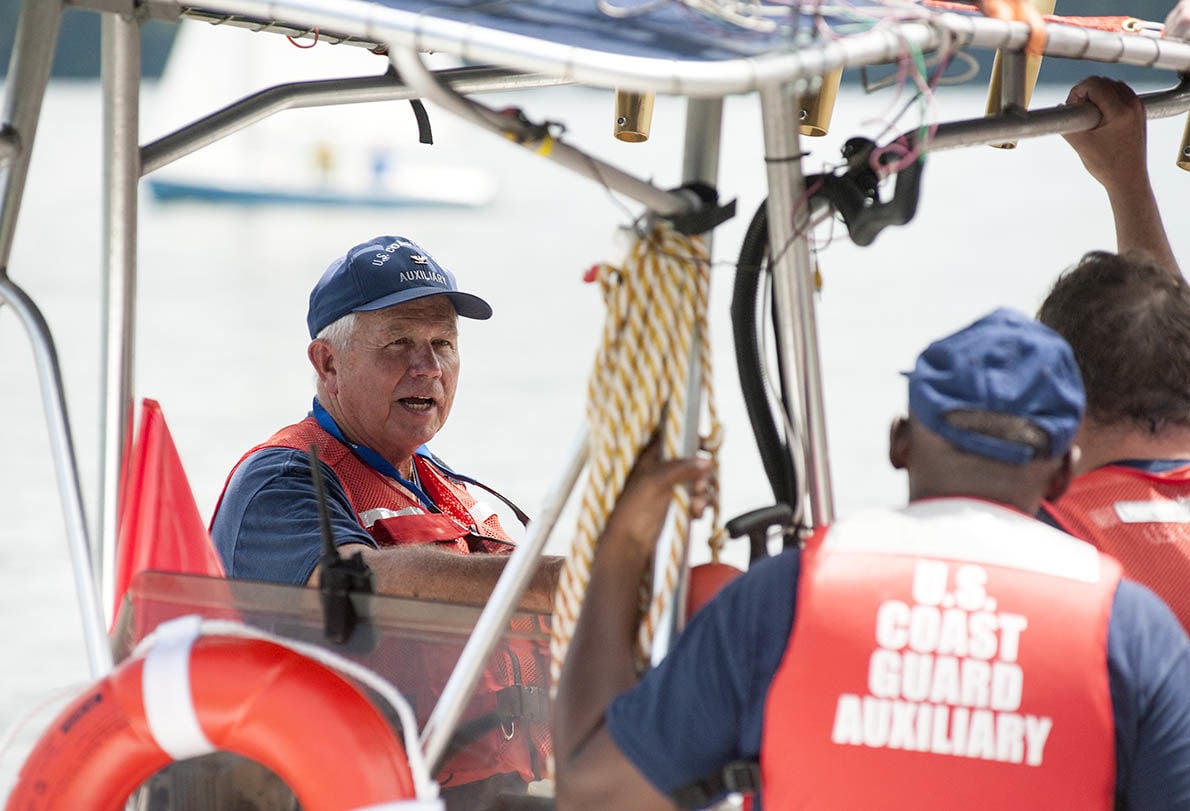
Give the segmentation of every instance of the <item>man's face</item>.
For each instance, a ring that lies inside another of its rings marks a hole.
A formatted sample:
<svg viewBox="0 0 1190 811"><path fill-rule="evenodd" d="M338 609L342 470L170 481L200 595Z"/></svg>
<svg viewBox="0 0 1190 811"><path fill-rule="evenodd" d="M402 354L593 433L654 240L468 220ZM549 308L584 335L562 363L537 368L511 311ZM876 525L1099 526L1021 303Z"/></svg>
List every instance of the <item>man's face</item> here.
<svg viewBox="0 0 1190 811"><path fill-rule="evenodd" d="M431 440L442 427L451 411L460 365L456 311L445 296L434 295L377 311L356 313L356 327L347 346L334 353L333 370L326 382L337 406L332 412L349 439L372 448L394 463L408 458L418 446Z"/></svg>

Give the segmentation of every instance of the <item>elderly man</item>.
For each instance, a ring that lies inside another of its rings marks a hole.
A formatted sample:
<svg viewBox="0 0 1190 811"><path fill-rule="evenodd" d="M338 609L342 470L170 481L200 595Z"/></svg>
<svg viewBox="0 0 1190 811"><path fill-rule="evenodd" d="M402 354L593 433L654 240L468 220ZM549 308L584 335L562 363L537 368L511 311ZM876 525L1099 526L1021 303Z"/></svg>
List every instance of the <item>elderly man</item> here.
<svg viewBox="0 0 1190 811"><path fill-rule="evenodd" d="M311 340L307 354L317 376L317 392L309 415L249 451L230 474L210 531L230 577L318 586L324 565L319 500L308 448L316 448L334 543L343 555L359 554L372 573L376 592L483 605L502 571L512 543L493 510L473 496L467 485L484 487L446 466L426 448L450 415L460 368L457 316L487 320L493 311L480 297L459 290L454 275L415 243L401 236L381 236L356 246L330 264L311 292L307 320ZM545 776L549 745L543 714L530 699L547 685L530 683L531 675L547 672L548 652L524 641L507 644L484 677L494 718L503 694L517 692L515 719L498 722L468 733L469 746L447 759L440 776L449 808L479 810L505 793L524 793L526 783ZM393 662L401 673L389 675L407 696L416 699L423 722L458 655L455 650L439 655L420 647ZM522 599L521 609L550 613L561 558L545 558Z"/></svg>
<svg viewBox="0 0 1190 811"><path fill-rule="evenodd" d="M314 444L322 462L334 540L344 555L359 551L374 573L378 592L483 604L501 571L512 542L492 509L471 494L466 484L479 484L452 471L425 447L447 421L453 403L460 367L457 316L487 320L493 311L479 296L459 291L453 274L417 245L401 236L381 236L356 246L331 264L311 291L307 323L312 340L306 352L317 375L317 393L309 415L248 452L231 474L214 516L210 531L230 577L317 585L322 548L318 504L307 449ZM527 591L523 608L550 611L558 561L550 559Z"/></svg>
<svg viewBox="0 0 1190 811"><path fill-rule="evenodd" d="M1043 497L1056 498L1071 477L1072 443L1083 412L1083 389L1068 345L1051 330L1013 311L999 310L924 350L909 377L909 414L891 428L890 459L909 473L909 506L860 514L838 522L797 548L761 562L729 585L693 618L666 659L637 683L633 663L639 575L664 512L652 495L697 473L674 463L628 487L598 547L590 584L558 688L555 739L558 809L701 807L733 787L760 785L759 798L768 809L859 809L1188 808L1190 799L1190 643L1165 604L1144 587L1121 578L1117 562L1032 518Z"/></svg>
<svg viewBox="0 0 1190 811"><path fill-rule="evenodd" d="M1097 129L1068 136L1090 174L1106 188L1115 220L1119 255L1093 252L1059 278L1040 308L1038 318L1070 342L1087 390L1087 415L1077 439L1083 453L1076 466L1077 477L1062 498L1043 506L1042 517L1121 560L1127 575L1149 586L1169 603L1186 629L1190 630L1190 452L1190 287L1180 272L1158 212L1146 167L1144 107L1123 83L1094 77L1073 88L1070 102L1089 101L1101 109L1103 120Z"/></svg>

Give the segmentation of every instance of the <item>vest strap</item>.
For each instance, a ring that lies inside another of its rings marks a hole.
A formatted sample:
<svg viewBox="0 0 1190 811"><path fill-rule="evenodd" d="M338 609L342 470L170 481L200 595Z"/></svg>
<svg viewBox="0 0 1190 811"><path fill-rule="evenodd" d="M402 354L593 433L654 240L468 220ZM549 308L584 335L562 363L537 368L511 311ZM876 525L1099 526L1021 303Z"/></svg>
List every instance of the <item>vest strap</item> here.
<svg viewBox="0 0 1190 811"><path fill-rule="evenodd" d="M497 694L497 712L505 718L547 723L550 719L550 706L548 690L540 687L517 685L501 689Z"/></svg>
<svg viewBox="0 0 1190 811"><path fill-rule="evenodd" d="M739 759L726 764L721 771L674 791L670 796L681 809L700 809L705 808L718 798L730 793L751 794L758 794L761 786L761 773L759 761L752 759Z"/></svg>

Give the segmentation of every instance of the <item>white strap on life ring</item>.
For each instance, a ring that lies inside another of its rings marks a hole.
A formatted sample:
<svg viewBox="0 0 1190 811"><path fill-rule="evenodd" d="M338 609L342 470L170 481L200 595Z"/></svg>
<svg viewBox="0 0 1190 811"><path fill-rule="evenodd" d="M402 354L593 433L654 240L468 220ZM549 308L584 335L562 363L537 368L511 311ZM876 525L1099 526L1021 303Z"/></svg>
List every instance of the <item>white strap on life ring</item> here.
<svg viewBox="0 0 1190 811"><path fill-rule="evenodd" d="M147 652L142 673L142 692L146 719L151 733L159 747L176 761L214 752L216 748L209 740L200 725L193 701L190 682L190 653L194 642L200 634L201 617L189 615L161 624L157 641Z"/></svg>
<svg viewBox="0 0 1190 811"><path fill-rule="evenodd" d="M438 798L431 799L412 799L389 802L377 805L371 805L354 809L351 811L444 811L445 807L442 799Z"/></svg>

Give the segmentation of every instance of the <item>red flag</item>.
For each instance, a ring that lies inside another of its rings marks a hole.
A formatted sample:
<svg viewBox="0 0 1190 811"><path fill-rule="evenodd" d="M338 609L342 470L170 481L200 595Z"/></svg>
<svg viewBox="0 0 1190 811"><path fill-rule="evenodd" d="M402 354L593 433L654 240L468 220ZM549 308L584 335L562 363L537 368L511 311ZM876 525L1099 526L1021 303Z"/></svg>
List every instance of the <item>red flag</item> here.
<svg viewBox="0 0 1190 811"><path fill-rule="evenodd" d="M140 429L131 453L126 456L122 473L116 549L113 617L118 613L121 602L133 576L141 570L151 570L224 577L225 572L195 501L179 456L158 403L150 399L143 399Z"/></svg>

